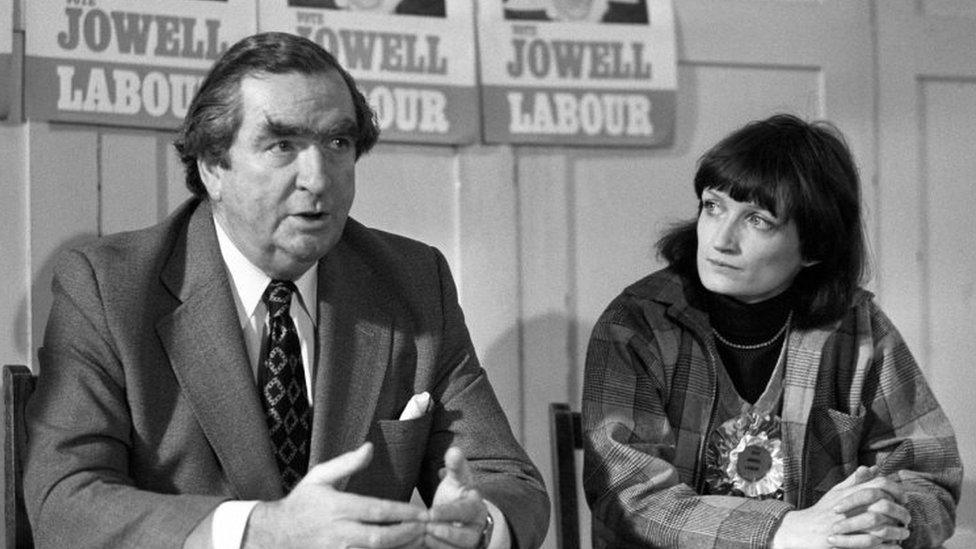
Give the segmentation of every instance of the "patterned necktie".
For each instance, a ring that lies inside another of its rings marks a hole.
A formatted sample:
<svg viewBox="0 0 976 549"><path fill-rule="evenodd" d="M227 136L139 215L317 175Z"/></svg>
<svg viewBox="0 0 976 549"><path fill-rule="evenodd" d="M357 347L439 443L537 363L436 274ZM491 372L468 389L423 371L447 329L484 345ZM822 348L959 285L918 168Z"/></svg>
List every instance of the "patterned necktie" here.
<svg viewBox="0 0 976 549"><path fill-rule="evenodd" d="M274 452L281 476L282 484L287 494L306 473L308 467L311 426L311 411L307 396L299 338L289 310L295 286L291 281L272 280L262 298L269 312L268 337L264 358L259 365L258 382Z"/></svg>

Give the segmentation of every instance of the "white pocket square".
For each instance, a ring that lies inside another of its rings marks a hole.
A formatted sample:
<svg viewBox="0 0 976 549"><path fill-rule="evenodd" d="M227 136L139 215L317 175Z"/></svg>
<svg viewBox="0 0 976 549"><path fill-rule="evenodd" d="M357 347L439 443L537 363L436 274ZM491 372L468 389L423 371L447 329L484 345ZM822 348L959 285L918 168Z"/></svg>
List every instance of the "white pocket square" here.
<svg viewBox="0 0 976 549"><path fill-rule="evenodd" d="M431 398L429 393L425 391L421 393L413 395L400 415L399 420L409 420L419 418L426 414L430 406L430 402Z"/></svg>

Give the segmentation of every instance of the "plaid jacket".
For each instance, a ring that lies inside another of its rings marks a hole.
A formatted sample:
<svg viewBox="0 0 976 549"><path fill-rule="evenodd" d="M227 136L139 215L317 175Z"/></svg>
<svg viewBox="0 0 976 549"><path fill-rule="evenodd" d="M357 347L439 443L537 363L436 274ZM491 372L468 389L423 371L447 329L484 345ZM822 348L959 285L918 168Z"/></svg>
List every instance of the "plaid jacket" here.
<svg viewBox="0 0 976 549"><path fill-rule="evenodd" d="M935 547L951 535L963 472L953 430L899 333L866 291L861 291L847 315L828 329L794 330L789 335L782 407L782 439L786 449L784 501L702 495L706 435L714 428L720 363L706 315L693 287L671 270L662 270L634 283L610 304L596 324L587 351L582 408L584 436L584 487L593 515L593 539L596 546L761 548L768 546L783 516L791 509L808 507L862 464L880 464L882 473L899 476L908 494L907 506L912 515L911 537L902 544L906 547Z"/></svg>

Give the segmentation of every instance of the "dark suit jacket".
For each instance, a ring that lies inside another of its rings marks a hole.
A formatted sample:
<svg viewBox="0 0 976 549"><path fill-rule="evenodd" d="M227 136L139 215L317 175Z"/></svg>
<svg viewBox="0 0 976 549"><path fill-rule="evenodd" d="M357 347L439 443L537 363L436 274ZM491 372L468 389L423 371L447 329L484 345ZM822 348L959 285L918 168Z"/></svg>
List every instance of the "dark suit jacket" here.
<svg viewBox="0 0 976 549"><path fill-rule="evenodd" d="M25 469L25 492L36 541L40 547L178 547L195 525L225 499L273 500L282 497L278 474L208 204L191 200L161 224L144 230L111 236L62 256L55 270L53 305L41 351L39 380L28 409L29 448ZM339 243L319 262L318 329L311 464L318 463L372 440L375 450L372 464L340 487L351 492L408 501L415 486L428 503L436 488L444 451L451 444L461 447L472 464L480 491L506 514L521 547L538 545L547 531L549 507L540 476L516 441L472 348L449 270L439 251L418 242L369 229L350 219ZM396 421L411 395L429 390L435 404L420 420Z"/></svg>

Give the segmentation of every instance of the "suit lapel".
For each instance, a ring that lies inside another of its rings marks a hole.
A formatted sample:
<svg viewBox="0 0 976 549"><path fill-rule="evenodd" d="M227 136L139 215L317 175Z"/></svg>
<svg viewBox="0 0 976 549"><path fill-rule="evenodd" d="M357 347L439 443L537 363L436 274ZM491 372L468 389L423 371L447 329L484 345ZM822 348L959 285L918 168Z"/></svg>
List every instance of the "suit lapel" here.
<svg viewBox="0 0 976 549"><path fill-rule="evenodd" d="M241 499L276 499L282 496L276 465L272 454L264 415L256 391L227 275L220 254L209 206L204 202L191 217L187 227L186 240L179 244L163 270L162 281L181 302L180 306L157 323L157 331L181 386L188 398L203 431Z"/></svg>
<svg viewBox="0 0 976 549"><path fill-rule="evenodd" d="M319 265L318 295L318 344L312 441L310 464L315 464L356 448L366 440L389 364L393 333L392 314L381 290L385 285L374 272L343 240ZM346 483L344 479L337 487L343 489Z"/></svg>

